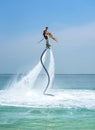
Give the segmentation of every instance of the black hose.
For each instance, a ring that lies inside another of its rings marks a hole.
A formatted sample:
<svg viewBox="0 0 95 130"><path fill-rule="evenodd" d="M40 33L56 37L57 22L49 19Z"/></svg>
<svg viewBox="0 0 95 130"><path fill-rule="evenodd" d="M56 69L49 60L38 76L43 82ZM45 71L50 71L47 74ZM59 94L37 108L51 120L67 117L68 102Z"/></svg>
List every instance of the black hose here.
<svg viewBox="0 0 95 130"><path fill-rule="evenodd" d="M42 59L44 54L47 50L49 48L46 48L42 53L40 59L42 65L47 75L48 79L48 80L45 90L44 89L43 94L46 94L46 90L47 90L50 83L50 77L48 72L46 68L43 63Z"/></svg>

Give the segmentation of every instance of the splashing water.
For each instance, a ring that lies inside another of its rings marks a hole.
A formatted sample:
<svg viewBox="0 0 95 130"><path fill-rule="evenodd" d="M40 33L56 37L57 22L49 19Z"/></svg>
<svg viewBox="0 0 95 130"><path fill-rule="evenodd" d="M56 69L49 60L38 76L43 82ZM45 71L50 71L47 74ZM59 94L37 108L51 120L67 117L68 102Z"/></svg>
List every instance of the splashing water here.
<svg viewBox="0 0 95 130"><path fill-rule="evenodd" d="M53 83L55 70L55 66L54 57L51 49L50 51L50 60L49 67L48 71L50 76L50 81L49 88L51 88Z"/></svg>
<svg viewBox="0 0 95 130"><path fill-rule="evenodd" d="M31 89L36 86L34 86L34 85L41 71L42 67L41 63L39 62L33 70L31 71L19 81L14 81L9 88L10 89L7 89L3 91L0 94L2 100L1 103L3 100L3 104L6 101L5 105L8 101L10 105L11 104L18 104L29 103L29 105L31 101L35 102L35 100L36 100L38 104L39 95L43 97L44 97L43 93L42 95L43 91L41 92L42 91L37 91L37 89ZM54 76L54 58L52 52L52 50L50 50L50 56L49 71L50 76L51 80L49 88L51 87L53 82ZM46 52L43 57L43 62L45 62L46 56Z"/></svg>
<svg viewBox="0 0 95 130"><path fill-rule="evenodd" d="M10 88L13 89L11 88L16 89L21 89L19 88L24 89L26 89L24 88L30 89L34 87L34 83L35 83L38 77L38 75L39 75L42 68L42 66L40 62L39 60L39 62L32 71L31 71L19 81L18 82L16 81L13 82ZM46 56L46 52L43 57L43 62L45 62Z"/></svg>
<svg viewBox="0 0 95 130"><path fill-rule="evenodd" d="M25 76L19 81L18 82L14 82L12 83L10 89L0 90L0 105L13 106L35 107L38 108L52 107L71 108L84 108L95 109L95 91L89 90L63 90L65 91L61 90L63 89L59 90L52 89L52 93L56 94L54 95L56 96L47 96L43 95L43 91L37 91L37 89L32 89L39 75L42 68L41 64L39 62L36 67ZM50 75L51 80L49 88L53 87L52 86L53 81L54 77L54 71L55 67L54 63L54 59L53 54L51 49L50 51L50 61L48 70ZM43 61L45 61L46 53L43 58Z"/></svg>

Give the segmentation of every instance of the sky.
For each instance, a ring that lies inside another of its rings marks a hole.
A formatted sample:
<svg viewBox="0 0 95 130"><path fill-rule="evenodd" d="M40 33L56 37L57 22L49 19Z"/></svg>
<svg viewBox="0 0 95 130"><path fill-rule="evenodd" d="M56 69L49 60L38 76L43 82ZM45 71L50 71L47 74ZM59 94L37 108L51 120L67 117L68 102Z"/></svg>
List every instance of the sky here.
<svg viewBox="0 0 95 130"><path fill-rule="evenodd" d="M43 38L42 33L44 28L47 26L49 27L49 31L58 39L58 43L55 42L50 39L50 43L52 46L55 62L55 73L58 74L95 74L95 0L47 0L49 1L43 0L0 0L0 74L5 73L24 73L30 70L32 70L39 61L41 53L45 48L45 40L38 44L38 40L39 41Z"/></svg>

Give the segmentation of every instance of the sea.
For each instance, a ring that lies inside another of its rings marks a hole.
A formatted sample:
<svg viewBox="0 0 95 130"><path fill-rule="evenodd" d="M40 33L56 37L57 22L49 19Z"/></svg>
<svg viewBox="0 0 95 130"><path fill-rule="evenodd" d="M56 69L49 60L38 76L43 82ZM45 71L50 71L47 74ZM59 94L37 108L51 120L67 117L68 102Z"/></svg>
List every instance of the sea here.
<svg viewBox="0 0 95 130"><path fill-rule="evenodd" d="M52 87L47 90L47 95L44 95L43 92L44 89L41 86L42 81L43 83L43 79L44 75L40 75L38 78L39 83L34 85L34 87L31 87L31 85L27 85L27 81L24 81L23 84L17 83L21 80L20 79L24 77L22 74L0 74L0 130L95 130L95 74L55 74L55 76L53 82ZM53 95L48 95L48 94L52 94Z"/></svg>

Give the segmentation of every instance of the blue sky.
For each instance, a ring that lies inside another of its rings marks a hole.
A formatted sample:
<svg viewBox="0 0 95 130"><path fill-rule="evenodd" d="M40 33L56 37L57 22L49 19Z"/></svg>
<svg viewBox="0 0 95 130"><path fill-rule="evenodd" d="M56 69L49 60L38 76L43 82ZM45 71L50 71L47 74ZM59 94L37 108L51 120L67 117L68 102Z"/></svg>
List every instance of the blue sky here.
<svg viewBox="0 0 95 130"><path fill-rule="evenodd" d="M47 0L49 1L43 0L0 0L0 73L14 73L21 72L23 73L31 69L38 63L41 53L45 47L45 42L44 40L41 44L37 44L37 40L38 41L43 38L42 37L42 32L45 26L49 26L49 31L53 33L58 39L59 43L55 43L55 42L50 40L50 42L52 46L55 59L56 71L56 73L71 74L91 73L91 74L95 73L95 1L93 0Z"/></svg>

